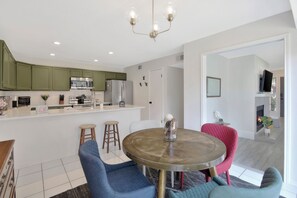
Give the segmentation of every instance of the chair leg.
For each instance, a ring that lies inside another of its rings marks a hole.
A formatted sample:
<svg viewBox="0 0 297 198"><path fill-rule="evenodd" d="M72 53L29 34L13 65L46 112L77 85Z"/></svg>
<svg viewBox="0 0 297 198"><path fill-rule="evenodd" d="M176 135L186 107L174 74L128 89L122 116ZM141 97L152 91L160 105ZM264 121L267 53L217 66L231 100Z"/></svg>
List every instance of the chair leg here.
<svg viewBox="0 0 297 198"><path fill-rule="evenodd" d="M82 129L81 132L80 141L80 145L84 143L85 131L85 129Z"/></svg>
<svg viewBox="0 0 297 198"><path fill-rule="evenodd" d="M146 166L144 165L142 166L143 174L145 177L146 175Z"/></svg>
<svg viewBox="0 0 297 198"><path fill-rule="evenodd" d="M183 189L184 181L184 172L180 172L180 189Z"/></svg>
<svg viewBox="0 0 297 198"><path fill-rule="evenodd" d="M206 182L210 182L211 181L211 177L207 175L205 175L205 178Z"/></svg>
<svg viewBox="0 0 297 198"><path fill-rule="evenodd" d="M115 130L115 125L111 125L113 126L113 136L114 146L116 146L116 130L115 132L116 128Z"/></svg>
<svg viewBox="0 0 297 198"><path fill-rule="evenodd" d="M104 134L103 140L103 144L102 149L104 149L105 142L106 140L107 126L108 125L105 125Z"/></svg>
<svg viewBox="0 0 297 198"><path fill-rule="evenodd" d="M171 187L174 188L174 182L175 180L174 175L174 171L171 171Z"/></svg>
<svg viewBox="0 0 297 198"><path fill-rule="evenodd" d="M229 170L227 170L226 173L227 184L230 186L231 185L231 181L229 173Z"/></svg>
<svg viewBox="0 0 297 198"><path fill-rule="evenodd" d="M108 132L107 137L108 135L107 142L107 153L109 153L109 149L110 139L110 125L108 125Z"/></svg>
<svg viewBox="0 0 297 198"><path fill-rule="evenodd" d="M117 138L119 145L119 150L121 150L121 146L119 134L118 123L116 126L117 134Z"/></svg>

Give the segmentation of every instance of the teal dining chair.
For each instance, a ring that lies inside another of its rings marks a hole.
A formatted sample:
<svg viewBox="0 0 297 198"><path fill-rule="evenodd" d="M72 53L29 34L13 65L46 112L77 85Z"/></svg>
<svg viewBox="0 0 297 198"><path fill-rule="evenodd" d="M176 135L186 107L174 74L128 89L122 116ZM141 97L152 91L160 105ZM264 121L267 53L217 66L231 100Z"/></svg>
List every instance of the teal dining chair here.
<svg viewBox="0 0 297 198"><path fill-rule="evenodd" d="M212 181L186 190L177 192L177 193L173 191L169 191L169 198L228 198L278 198L281 190L282 182L282 178L278 170L274 168L268 168L264 173L264 175L260 187L255 189L240 188L229 186L219 177L214 177Z"/></svg>

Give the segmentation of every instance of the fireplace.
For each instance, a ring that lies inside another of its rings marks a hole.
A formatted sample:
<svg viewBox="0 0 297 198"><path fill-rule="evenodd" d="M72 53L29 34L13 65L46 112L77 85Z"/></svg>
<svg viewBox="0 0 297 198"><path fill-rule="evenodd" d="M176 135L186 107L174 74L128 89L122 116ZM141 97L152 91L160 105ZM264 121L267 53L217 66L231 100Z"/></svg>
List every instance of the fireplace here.
<svg viewBox="0 0 297 198"><path fill-rule="evenodd" d="M258 121L258 118L264 116L264 105L259 105L261 106L257 106L256 113L256 120L257 118L256 122L257 131L259 131L262 127L263 129L263 125L262 123Z"/></svg>

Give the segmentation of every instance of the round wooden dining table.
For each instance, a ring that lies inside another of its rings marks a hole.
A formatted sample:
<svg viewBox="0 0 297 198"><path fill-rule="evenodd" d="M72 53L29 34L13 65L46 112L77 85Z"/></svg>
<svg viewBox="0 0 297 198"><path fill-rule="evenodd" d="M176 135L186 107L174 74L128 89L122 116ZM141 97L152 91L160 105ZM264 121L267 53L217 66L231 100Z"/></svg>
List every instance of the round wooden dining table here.
<svg viewBox="0 0 297 198"><path fill-rule="evenodd" d="M158 193L158 198L162 198L165 196L166 176L166 171L188 171L209 169L212 177L217 175L215 166L223 161L226 155L226 148L224 143L218 139L207 134L192 130L178 128L176 133L177 137L174 142L165 141L164 128L152 128L150 129L146 129L134 132L125 137L123 141L123 151L128 157L137 163L159 170Z"/></svg>

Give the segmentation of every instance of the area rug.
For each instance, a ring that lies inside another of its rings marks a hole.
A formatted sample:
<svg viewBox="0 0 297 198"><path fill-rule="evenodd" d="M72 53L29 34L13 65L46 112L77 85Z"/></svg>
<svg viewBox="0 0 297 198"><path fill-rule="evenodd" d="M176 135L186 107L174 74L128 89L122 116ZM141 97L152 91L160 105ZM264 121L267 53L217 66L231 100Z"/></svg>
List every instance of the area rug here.
<svg viewBox="0 0 297 198"><path fill-rule="evenodd" d="M53 198L90 198L90 195L89 190L87 184L82 185L52 197ZM194 172L185 172L184 177L184 186L182 190L185 190L196 185L199 185L205 183L205 179L203 174L201 172L197 171L192 171ZM244 181L238 178L231 175L230 177L231 177L232 186L246 188L254 189L259 187ZM147 177L151 182L157 186L157 176L158 174L156 170L150 169L147 174L148 175ZM168 172L167 177L167 189L171 189L171 176L170 172ZM174 189L179 190L179 182L177 179L175 182ZM222 178L225 179L225 175L222 175Z"/></svg>

